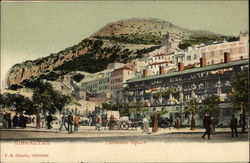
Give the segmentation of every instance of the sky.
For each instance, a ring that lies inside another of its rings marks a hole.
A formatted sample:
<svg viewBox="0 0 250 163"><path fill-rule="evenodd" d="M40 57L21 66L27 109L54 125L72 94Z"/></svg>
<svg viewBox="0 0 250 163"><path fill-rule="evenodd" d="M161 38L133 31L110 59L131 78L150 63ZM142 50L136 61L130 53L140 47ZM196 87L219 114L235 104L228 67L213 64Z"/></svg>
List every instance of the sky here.
<svg viewBox="0 0 250 163"><path fill-rule="evenodd" d="M189 29L209 30L216 33L228 35L238 35L240 31L244 31L248 30L248 1L146 1L142 2L138 1L78 1L68 2L64 1L58 2L1 2L1 85L4 86L4 82L6 78L6 74L13 65L28 60L33 60L42 57L48 56L49 54L58 52L77 43L93 34L108 23L130 18L155 18L168 21L178 26Z"/></svg>

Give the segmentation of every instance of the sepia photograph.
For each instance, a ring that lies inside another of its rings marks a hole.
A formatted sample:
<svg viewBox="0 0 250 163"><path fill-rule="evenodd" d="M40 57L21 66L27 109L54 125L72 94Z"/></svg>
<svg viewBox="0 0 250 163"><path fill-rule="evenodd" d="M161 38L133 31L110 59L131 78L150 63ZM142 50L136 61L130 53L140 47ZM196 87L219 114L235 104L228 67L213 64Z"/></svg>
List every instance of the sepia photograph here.
<svg viewBox="0 0 250 163"><path fill-rule="evenodd" d="M0 163L107 163L132 162L144 163L155 162L159 163L178 162L249 162L249 24L249 8L247 0L230 0L208 1L204 0L186 1L139 1L102 1L17 1L1 1L0 90Z"/></svg>

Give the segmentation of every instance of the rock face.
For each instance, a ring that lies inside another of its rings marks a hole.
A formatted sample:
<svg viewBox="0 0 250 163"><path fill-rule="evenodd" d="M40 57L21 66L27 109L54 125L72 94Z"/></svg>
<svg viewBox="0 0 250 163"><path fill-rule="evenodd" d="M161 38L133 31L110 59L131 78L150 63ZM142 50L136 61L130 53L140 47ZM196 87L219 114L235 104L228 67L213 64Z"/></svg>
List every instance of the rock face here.
<svg viewBox="0 0 250 163"><path fill-rule="evenodd" d="M156 19L140 19L132 18L108 24L90 37L85 39L78 44L63 50L57 53L49 55L49 56L32 61L26 61L20 64L16 64L10 69L7 80L8 86L21 85L24 81L42 78L49 79L54 79L60 75L64 75L72 71L84 71L92 73L106 68L107 63L112 62L124 62L129 59L138 57L142 50L149 52L160 46L161 36L169 32L178 35L182 38L184 38L194 33L194 31L184 29L180 27L176 26L169 22ZM103 61L103 65L95 67L92 66Z"/></svg>

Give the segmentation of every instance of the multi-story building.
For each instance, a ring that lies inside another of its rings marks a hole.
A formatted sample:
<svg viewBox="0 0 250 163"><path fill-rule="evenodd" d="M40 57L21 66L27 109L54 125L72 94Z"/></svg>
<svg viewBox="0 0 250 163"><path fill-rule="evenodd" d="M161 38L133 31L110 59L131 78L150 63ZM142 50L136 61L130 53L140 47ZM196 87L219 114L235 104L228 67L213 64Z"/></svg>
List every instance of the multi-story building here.
<svg viewBox="0 0 250 163"><path fill-rule="evenodd" d="M239 60L243 59L248 58L248 41L246 40L239 40L241 41L228 42L224 42L222 43L209 45L200 47L199 49L201 56L201 57L205 58L207 62L206 64L209 65L215 64L222 63L224 59L224 55L223 55L225 52L230 53L230 60L232 61Z"/></svg>
<svg viewBox="0 0 250 163"><path fill-rule="evenodd" d="M90 81L83 83L81 83L81 87L83 91L99 94L102 93L107 93L111 91L110 84L111 84L110 81L110 77L104 77L106 78L102 78Z"/></svg>
<svg viewBox="0 0 250 163"><path fill-rule="evenodd" d="M184 51L180 51L176 53L175 52L176 63L180 62L184 63L184 66L188 66L193 65L197 67L200 63L199 61L201 57L205 58L206 60L206 64L209 65L217 64L225 62L224 61L224 54L225 52L230 53L230 60L233 61L239 60L243 59L248 58L249 49L248 48L249 43L248 42L248 35L246 34L240 34L240 39L239 41L227 42L226 41L222 42L216 42L209 44L206 45L204 44L188 47L188 49Z"/></svg>
<svg viewBox="0 0 250 163"><path fill-rule="evenodd" d="M126 67L121 67L123 68L116 69L112 72L111 73L111 91L119 89L122 89L123 88L125 83L126 83L128 79L130 79L134 77L134 73L130 68Z"/></svg>
<svg viewBox="0 0 250 163"><path fill-rule="evenodd" d="M228 102L228 96L231 91L230 80L233 74L239 72L244 67L248 67L249 63L248 59L246 59L235 61L231 61L227 59L231 55L225 54L225 58L224 63L213 65L206 66L203 59L201 59L201 67L194 68L190 69L185 69L184 63L179 63L178 68L179 71L156 75L154 76L146 76L143 78L135 78L128 81L126 90L127 90L128 97L123 100L129 102L143 102L146 106L162 108L163 107L167 108L170 114L175 115L181 116L184 120L186 115L183 114L184 108L188 101L193 97L198 98L199 102L207 96L210 95L217 95L221 98L222 104L221 102L222 113L229 114L228 108L232 107ZM170 88L175 88L176 92L172 94L171 93L163 95L157 99L156 98L155 94L159 92L164 92Z"/></svg>

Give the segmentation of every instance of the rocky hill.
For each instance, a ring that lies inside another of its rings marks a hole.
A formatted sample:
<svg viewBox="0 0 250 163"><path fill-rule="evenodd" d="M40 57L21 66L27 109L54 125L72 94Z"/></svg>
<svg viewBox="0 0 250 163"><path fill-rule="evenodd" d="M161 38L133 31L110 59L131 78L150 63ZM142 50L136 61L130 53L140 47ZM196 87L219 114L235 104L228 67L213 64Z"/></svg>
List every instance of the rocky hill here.
<svg viewBox="0 0 250 163"><path fill-rule="evenodd" d="M125 62L130 59L141 57L142 54L152 51L155 49L160 47L162 35L166 34L167 32L175 34L180 36L184 45L188 45L215 40L222 39L222 36L206 31L194 31L185 29L177 26L169 22L157 19L140 19L132 18L111 23L107 25L88 38L85 39L78 44L65 49L57 53L48 55L49 56L32 61L26 61L22 63L14 65L11 69L7 79L8 86L13 88L17 86L22 85L32 80L43 79L56 80L59 76L67 74L73 71L83 71L91 73L100 71L106 68L108 63L115 62Z"/></svg>

